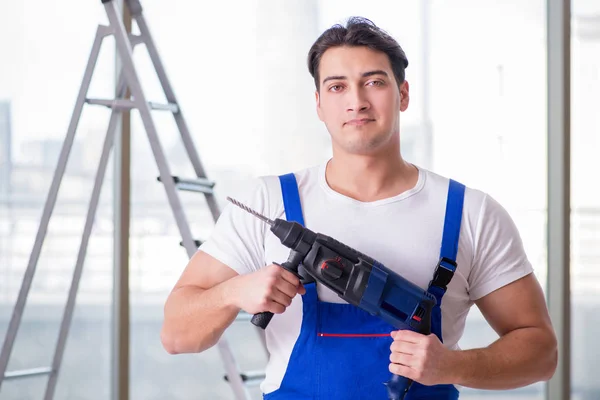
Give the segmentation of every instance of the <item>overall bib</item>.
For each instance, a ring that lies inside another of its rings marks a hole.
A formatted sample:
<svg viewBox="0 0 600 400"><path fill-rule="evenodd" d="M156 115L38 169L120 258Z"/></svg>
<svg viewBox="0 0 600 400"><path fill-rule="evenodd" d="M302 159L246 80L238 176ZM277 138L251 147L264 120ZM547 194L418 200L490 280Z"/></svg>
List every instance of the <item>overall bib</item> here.
<svg viewBox="0 0 600 400"><path fill-rule="evenodd" d="M398 329L353 305L323 302L318 299L315 283L304 284L307 292L302 296L303 306L303 317L300 334L295 344L280 388L263 396L264 400L306 400L310 399L333 400L363 400L367 399L387 400L387 390L383 383L390 379L389 364L391 338L390 333ZM450 179L446 209L440 259L428 290L438 300L432 312L432 332L442 340L441 315L441 300L456 269L456 260L465 186ZM304 225L302 210L296 180L293 174L279 176L282 189L286 219ZM427 386L414 382L404 400L457 400L460 392L452 385Z"/></svg>

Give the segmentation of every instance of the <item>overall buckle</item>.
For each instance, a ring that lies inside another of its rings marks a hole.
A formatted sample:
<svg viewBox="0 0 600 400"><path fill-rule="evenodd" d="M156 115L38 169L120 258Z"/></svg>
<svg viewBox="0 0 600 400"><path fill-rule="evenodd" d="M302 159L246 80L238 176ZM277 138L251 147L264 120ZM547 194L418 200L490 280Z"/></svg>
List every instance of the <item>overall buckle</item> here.
<svg viewBox="0 0 600 400"><path fill-rule="evenodd" d="M445 291L452 278L457 267L457 263L455 261L445 257L441 257L436 267L433 278L429 286L435 286L440 288Z"/></svg>

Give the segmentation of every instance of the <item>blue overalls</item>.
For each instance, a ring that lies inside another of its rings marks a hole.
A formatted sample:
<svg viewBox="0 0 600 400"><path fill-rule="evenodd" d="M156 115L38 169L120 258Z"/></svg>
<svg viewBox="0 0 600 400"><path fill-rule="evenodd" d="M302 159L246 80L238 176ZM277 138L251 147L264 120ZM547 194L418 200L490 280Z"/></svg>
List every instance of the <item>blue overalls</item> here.
<svg viewBox="0 0 600 400"><path fill-rule="evenodd" d="M315 283L306 283L306 292L303 296L303 317L300 334L293 349L286 372L279 389L264 396L264 400L306 400L311 399L334 400L362 400L366 399L387 400L387 391L383 383L390 379L389 364L391 338L390 333L397 329L353 305L323 302L318 299ZM456 269L456 260L465 186L450 179L446 209L440 259L428 291L436 297L437 303L432 312L432 330L442 341L441 326L441 300ZM292 173L280 177L282 191L287 220L304 224L301 205L296 180ZM460 392L452 385L425 386L415 381L404 400L457 400Z"/></svg>

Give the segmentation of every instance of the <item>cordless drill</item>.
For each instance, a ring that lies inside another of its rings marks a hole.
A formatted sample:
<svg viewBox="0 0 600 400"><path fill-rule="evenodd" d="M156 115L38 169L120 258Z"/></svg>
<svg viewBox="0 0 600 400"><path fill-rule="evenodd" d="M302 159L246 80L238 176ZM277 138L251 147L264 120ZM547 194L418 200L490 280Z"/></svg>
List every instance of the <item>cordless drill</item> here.
<svg viewBox="0 0 600 400"><path fill-rule="evenodd" d="M436 301L434 296L387 268L377 261L330 237L310 230L297 223L279 219L271 220L237 201L228 197L229 201L257 217L269 225L271 230L280 240L282 244L291 249L288 260L279 266L291 272L302 280L312 279L334 291L342 299L382 319L397 329L408 329L424 334L431 333L431 314ZM412 383L410 379L395 374L386 384L389 400L400 400L404 398ZM272 312L263 312L254 315L251 321L255 325L265 329L273 316Z"/></svg>

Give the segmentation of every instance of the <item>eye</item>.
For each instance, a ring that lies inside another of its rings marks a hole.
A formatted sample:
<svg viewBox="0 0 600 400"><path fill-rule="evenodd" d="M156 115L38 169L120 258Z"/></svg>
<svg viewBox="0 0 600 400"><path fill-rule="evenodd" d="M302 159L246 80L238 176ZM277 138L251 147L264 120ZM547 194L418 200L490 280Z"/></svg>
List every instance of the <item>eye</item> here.
<svg viewBox="0 0 600 400"><path fill-rule="evenodd" d="M344 86L337 84L334 85L330 86L328 90L331 92L338 92L342 90Z"/></svg>
<svg viewBox="0 0 600 400"><path fill-rule="evenodd" d="M367 85L372 86L383 86L384 84L384 82L380 80L375 80L373 81L369 81L367 84Z"/></svg>

